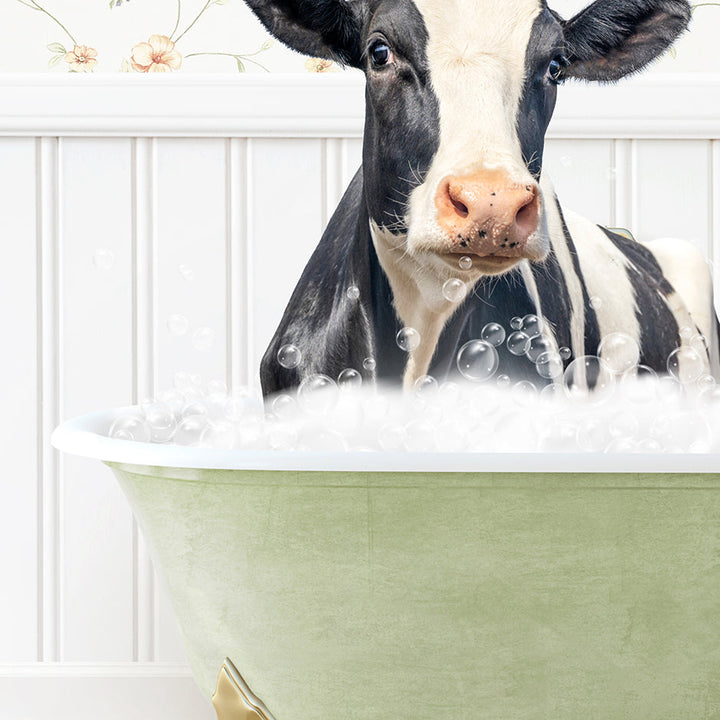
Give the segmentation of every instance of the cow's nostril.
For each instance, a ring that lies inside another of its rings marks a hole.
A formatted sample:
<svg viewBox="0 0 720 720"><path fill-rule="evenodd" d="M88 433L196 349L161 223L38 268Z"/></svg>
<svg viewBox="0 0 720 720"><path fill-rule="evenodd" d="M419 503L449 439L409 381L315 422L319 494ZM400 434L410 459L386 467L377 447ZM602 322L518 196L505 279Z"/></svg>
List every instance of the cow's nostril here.
<svg viewBox="0 0 720 720"><path fill-rule="evenodd" d="M456 212L460 217L464 218L468 216L469 212L468 208L465 204L451 196L450 198L453 206Z"/></svg>
<svg viewBox="0 0 720 720"><path fill-rule="evenodd" d="M539 213L539 198L536 190L527 203L520 208L517 212L515 220L516 227L528 235L535 231L538 225Z"/></svg>

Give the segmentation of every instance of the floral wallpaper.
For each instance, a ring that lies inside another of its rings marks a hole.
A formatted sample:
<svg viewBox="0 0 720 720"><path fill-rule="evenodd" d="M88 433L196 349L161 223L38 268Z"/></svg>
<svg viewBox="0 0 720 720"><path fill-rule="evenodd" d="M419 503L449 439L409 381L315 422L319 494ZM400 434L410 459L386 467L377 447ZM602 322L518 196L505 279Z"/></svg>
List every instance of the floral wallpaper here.
<svg viewBox="0 0 720 720"><path fill-rule="evenodd" d="M0 0L0 72L123 72L127 73L192 72L232 73L243 72L300 72L325 73L342 71L335 63L298 55L271 38L241 0ZM654 72L720 72L720 58L715 51L717 26L720 21L720 2L700 2L694 6L692 27L668 56L655 66ZM555 0L551 5L567 18L582 8L590 0Z"/></svg>

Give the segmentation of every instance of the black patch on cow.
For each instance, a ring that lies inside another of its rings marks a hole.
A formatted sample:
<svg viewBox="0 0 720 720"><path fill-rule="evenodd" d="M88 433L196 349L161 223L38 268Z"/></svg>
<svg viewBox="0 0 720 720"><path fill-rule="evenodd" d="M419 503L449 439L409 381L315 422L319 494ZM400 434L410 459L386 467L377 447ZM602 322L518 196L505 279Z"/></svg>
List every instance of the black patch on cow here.
<svg viewBox="0 0 720 720"><path fill-rule="evenodd" d="M637 307L636 314L641 331L640 346L641 353L640 362L664 374L667 370L667 356L680 345L679 328L676 320L665 299L675 291L663 273L657 261L649 249L637 242L614 233L606 228L600 228L619 250L627 257L631 264L627 271L628 279L633 289Z"/></svg>
<svg viewBox="0 0 720 720"><path fill-rule="evenodd" d="M584 351L586 355L596 355L599 343L601 339L599 327L595 311L590 303L590 299L580 266L579 260L573 239L565 221L562 210L556 195L554 199L561 220L565 241L571 256L574 271L581 285L583 298L583 310L585 321Z"/></svg>
<svg viewBox="0 0 720 720"><path fill-rule="evenodd" d="M565 72L566 76L593 81L615 81L629 74L637 72L662 54L686 29L691 17L691 6L684 0L597 0L565 24L564 32L570 65Z"/></svg>
<svg viewBox="0 0 720 720"><path fill-rule="evenodd" d="M537 180L540 176L542 164L545 134L555 106L557 91L557 85L548 78L548 66L553 59L562 53L563 43L561 27L555 17L545 8L534 22L525 58L525 80L519 106L517 122L517 131L524 161L530 172Z"/></svg>
<svg viewBox="0 0 720 720"><path fill-rule="evenodd" d="M363 160L366 199L370 216L377 224L398 233L407 232L405 221L408 197L413 189L422 182L439 145L439 111L437 99L431 85L426 50L428 35L424 20L414 4L405 0L384 0L370 19L366 40L368 47L378 40L386 41L395 56L395 63L379 68L367 67L366 108Z"/></svg>

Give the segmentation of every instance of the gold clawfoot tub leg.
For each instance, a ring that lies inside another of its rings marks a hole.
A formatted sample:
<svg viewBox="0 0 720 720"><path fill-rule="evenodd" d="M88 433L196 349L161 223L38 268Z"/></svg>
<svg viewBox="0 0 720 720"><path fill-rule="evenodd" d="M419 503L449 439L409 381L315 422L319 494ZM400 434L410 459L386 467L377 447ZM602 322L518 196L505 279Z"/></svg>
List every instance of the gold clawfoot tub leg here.
<svg viewBox="0 0 720 720"><path fill-rule="evenodd" d="M219 720L275 720L262 702L251 691L231 661L227 657L219 672L217 684L212 700Z"/></svg>

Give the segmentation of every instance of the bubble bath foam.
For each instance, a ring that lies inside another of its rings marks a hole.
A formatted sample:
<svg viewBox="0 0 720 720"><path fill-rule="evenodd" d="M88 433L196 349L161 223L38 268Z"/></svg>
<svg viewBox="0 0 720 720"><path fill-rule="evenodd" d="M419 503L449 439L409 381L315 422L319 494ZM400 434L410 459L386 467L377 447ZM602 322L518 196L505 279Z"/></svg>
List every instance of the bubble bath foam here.
<svg viewBox="0 0 720 720"><path fill-rule="evenodd" d="M696 456L518 455L465 454L464 458L415 453L254 453L161 446L103 437L113 418L108 413L58 431L55 442L61 449L103 459L113 470L128 497L172 597L194 674L207 697L214 695L219 717L268 720L434 720L619 718L697 720L720 715L720 646L717 620L720 609L720 476L717 455Z"/></svg>

